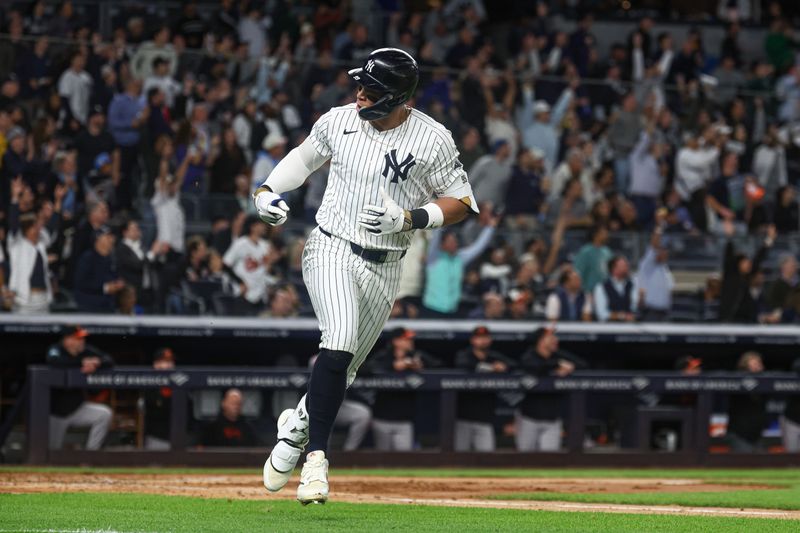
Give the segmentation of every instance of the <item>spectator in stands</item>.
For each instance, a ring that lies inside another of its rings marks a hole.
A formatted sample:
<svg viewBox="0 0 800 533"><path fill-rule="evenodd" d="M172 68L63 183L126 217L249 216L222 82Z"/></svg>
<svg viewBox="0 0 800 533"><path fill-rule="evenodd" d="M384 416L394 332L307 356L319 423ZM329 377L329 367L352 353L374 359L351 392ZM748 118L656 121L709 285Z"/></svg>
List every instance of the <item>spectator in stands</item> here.
<svg viewBox="0 0 800 533"><path fill-rule="evenodd" d="M498 216L492 216L487 221L478 238L469 246L459 250L459 240L455 232L439 230L433 231L430 237L427 260L427 277L422 301L426 313L430 316L452 317L456 314L460 302L465 268L482 253L489 244L493 236L499 220Z"/></svg>
<svg viewBox="0 0 800 533"><path fill-rule="evenodd" d="M492 153L485 155L478 159L469 172L470 180L476 200L480 203L490 202L494 205L499 205L503 202L511 175L511 166L513 162L511 158L511 149L506 139L496 140L492 147Z"/></svg>
<svg viewBox="0 0 800 533"><path fill-rule="evenodd" d="M533 320L536 316L536 311L532 305L536 294L527 289L522 289L514 288L509 291L507 297L507 309L506 318L513 320Z"/></svg>
<svg viewBox="0 0 800 533"><path fill-rule="evenodd" d="M61 449L68 427L89 427L90 431L85 446L87 450L99 450L104 442L112 421L112 410L105 404L84 400L84 391L77 389L56 390L51 393L50 419L49 424L50 449ZM84 374L92 374L98 370L113 367L113 361L110 356L87 344L85 339L90 333L79 326L69 326L63 332L61 341L48 349L46 360L47 365L54 368L69 369L79 369Z"/></svg>
<svg viewBox="0 0 800 533"><path fill-rule="evenodd" d="M253 168L251 182L251 192L254 192L257 188L261 186L272 171L285 154L287 140L280 132L270 132L263 140L262 145L262 149L256 156Z"/></svg>
<svg viewBox="0 0 800 533"><path fill-rule="evenodd" d="M13 303L14 312L22 314L46 314L53 297L48 266L47 243L41 236L42 226L35 213L20 214L19 206L24 187L21 177L11 183L11 203L9 209L8 247L10 274L7 296Z"/></svg>
<svg viewBox="0 0 800 533"><path fill-rule="evenodd" d="M181 183L179 177L169 172L167 162L162 159L159 173L155 186L155 192L150 202L155 213L157 232L156 240L169 245L168 260L176 259L184 252L185 244L185 215L180 200L180 189ZM167 146L172 146L169 140ZM166 152L172 148L165 148Z"/></svg>
<svg viewBox="0 0 800 533"><path fill-rule="evenodd" d="M82 51L72 53L69 67L61 76L58 82L58 94L65 101L71 122L68 128L73 132L77 132L79 127L86 124L89 112L89 104L93 82L91 77L84 69L86 65L86 57Z"/></svg>
<svg viewBox="0 0 800 533"><path fill-rule="evenodd" d="M260 314L261 317L278 318L283 318L296 317L298 313L298 309L299 301L293 287L288 286L275 289L269 298L268 310Z"/></svg>
<svg viewBox="0 0 800 533"><path fill-rule="evenodd" d="M255 447L260 444L256 433L248 421L241 419L243 396L239 389L232 388L225 391L221 404L221 410L216 420L206 424L203 430L201 442L204 446L216 447L235 446Z"/></svg>
<svg viewBox="0 0 800 533"><path fill-rule="evenodd" d="M786 405L781 420L781 426L783 445L786 452L791 453L795 453L800 452L800 395L795 394L787 397ZM790 370L796 374L800 374L800 359L795 359Z"/></svg>
<svg viewBox="0 0 800 533"><path fill-rule="evenodd" d="M630 175L631 179L630 188L631 199L635 205L639 224L647 229L652 224L658 201L663 190L666 179L666 166L662 158L665 152L665 145L653 138L656 125L652 122L648 122L646 129L641 132L639 139L630 154Z"/></svg>
<svg viewBox="0 0 800 533"><path fill-rule="evenodd" d="M252 307L253 312L258 312L264 304L266 300L268 288L277 282L276 262L281 259L282 253L265 239L267 229L265 224L257 218L251 218L245 228L245 234L233 242L223 257L224 264L233 271L238 278L245 284L246 288L243 296Z"/></svg>
<svg viewBox="0 0 800 533"><path fill-rule="evenodd" d="M171 33L170 28L166 25L161 25L155 29L152 35L152 40L144 42L137 47L136 52L130 60L130 64L131 74L140 80L145 80L153 74L157 69L156 61L168 67L164 75L171 77L175 75L178 63L178 55L174 47L170 42Z"/></svg>
<svg viewBox="0 0 800 533"><path fill-rule="evenodd" d="M459 153L459 158L465 169L472 169L474 165L479 159L485 155L485 151L481 145L481 141L480 134L477 129L473 127L469 127L465 131L460 141L457 146Z"/></svg>
<svg viewBox="0 0 800 533"><path fill-rule="evenodd" d="M731 394L729 398L728 415L729 419L727 429L726 438L733 452L752 452L762 449L761 442L762 431L766 427L768 420L766 409L766 398L760 393L744 393L742 394ZM736 367L737 371L747 374L758 374L764 371L762 357L758 352L747 351L739 359Z"/></svg>
<svg viewBox="0 0 800 533"><path fill-rule="evenodd" d="M714 164L719 156L719 148L713 145L716 134L713 128L708 128L702 136L693 132L687 132L684 136L684 145L678 152L675 165L675 180L676 188L682 200L687 204L694 226L704 233L708 228L708 223L706 217L706 186L711 181Z"/></svg>
<svg viewBox="0 0 800 533"><path fill-rule="evenodd" d="M236 141L236 133L232 127L225 127L220 135L214 138L219 142L212 144L212 151L209 159L210 175L209 192L219 194L232 194L235 189L234 177L245 172L247 167L247 161L244 153Z"/></svg>
<svg viewBox="0 0 800 533"><path fill-rule="evenodd" d="M757 178L759 183L765 190L765 195L769 198L773 198L779 191L787 186L788 180L785 140L776 125L770 125L761 143L754 151L752 169ZM779 228L779 232L796 231L800 228L796 223L788 230ZM777 213L775 224L778 225ZM779 196L778 203L781 200Z"/></svg>
<svg viewBox="0 0 800 533"><path fill-rule="evenodd" d="M537 148L528 150L524 149L519 152L516 165L514 166L505 199L506 215L505 221L512 229L521 230L534 230L538 225L539 217L545 207L543 187L544 183L544 152Z"/></svg>
<svg viewBox="0 0 800 533"><path fill-rule="evenodd" d="M723 272L719 311L719 320L726 322L735 322L756 323L757 313L756 303L749 289L753 277L760 269L775 239L776 231L774 226L770 226L763 244L752 259L741 253L737 253L732 239L735 229L731 221L727 221L724 226L725 232L729 239L725 249L723 264Z"/></svg>
<svg viewBox="0 0 800 533"><path fill-rule="evenodd" d="M506 318L506 302L502 295L495 292L486 292L482 297L481 305L470 312L468 318L475 320L498 320Z"/></svg>
<svg viewBox="0 0 800 533"><path fill-rule="evenodd" d="M144 448L152 451L166 451L170 449L171 407L172 387L163 387L159 389L148 389L144 394ZM175 356L173 351L167 347L156 349L153 356L152 369L159 371L172 371L175 367Z"/></svg>
<svg viewBox="0 0 800 533"><path fill-rule="evenodd" d="M345 451L353 451L358 449L363 441L372 424L372 411L365 400L356 392L352 389L348 389L346 396L338 412L334 422L334 426L345 426L348 428L346 437L342 449ZM309 368L312 368L316 361L318 355L313 355L309 361Z"/></svg>
<svg viewBox="0 0 800 533"><path fill-rule="evenodd" d="M159 264L164 261L169 249L168 245L155 240L147 252L143 247L141 230L137 221L129 219L122 231L122 239L117 245L115 251L115 257L120 278L136 291L137 301L141 303L146 307L150 307L153 301L153 291L156 287L156 271Z"/></svg>
<svg viewBox="0 0 800 533"><path fill-rule="evenodd" d="M455 428L455 451L469 451L490 452L495 450L495 432L494 427L497 393L463 392L458 395L457 418ZM455 360L456 368L475 373L507 373L516 366L515 362L501 353L491 349L492 337L488 327L479 326L473 329L470 339L470 347L456 353Z"/></svg>
<svg viewBox="0 0 800 533"><path fill-rule="evenodd" d="M548 297L546 303L545 317L549 321L592 321L592 299L590 294L585 293L582 289L582 284L580 274L572 268L567 267L563 269L559 278L559 286Z"/></svg>
<svg viewBox="0 0 800 533"><path fill-rule="evenodd" d="M522 134L522 144L526 149L539 148L544 152L545 168L546 174L550 175L557 163L560 150L560 143L559 139L562 119L574 97L574 92L580 84L578 77L573 77L569 82L569 86L564 89L552 110L549 104L543 100L534 100L533 83L522 85L523 107L517 118L517 125Z"/></svg>
<svg viewBox="0 0 800 533"><path fill-rule="evenodd" d="M115 95L109 105L108 114L108 121L109 129L120 151L120 167L121 171L120 184L117 189L118 195L122 200L125 207L130 207L132 176L138 172L138 151L141 134L140 129L149 120L150 107L140 99L142 81L132 76L125 85L125 91Z"/></svg>
<svg viewBox="0 0 800 533"><path fill-rule="evenodd" d="M416 397L413 392L377 391L373 408L373 433L377 450L385 451L411 451L414 443L414 420L416 412ZM392 374L405 375L428 368L440 366L439 362L427 354L415 348L414 341L415 333L408 329L400 327L389 332L389 341L384 349L375 354L369 363L373 374Z"/></svg>
<svg viewBox="0 0 800 533"><path fill-rule="evenodd" d="M609 260L608 265L609 277L603 282L595 286L593 293L595 315L598 321L603 322L609 321L628 322L635 321L641 295L640 288L637 280L629 277L630 267L628 261L624 256L618 255Z"/></svg>
<svg viewBox="0 0 800 533"><path fill-rule="evenodd" d="M516 416L516 445L518 451L556 451L560 448L563 425L564 395L555 393L532 394L527 395L520 404ZM541 327L534 332L532 348L522 355L520 367L523 372L538 377L550 376L565 377L571 374L574 370L587 367L586 363L575 355L560 349L558 338L553 328Z"/></svg>
<svg viewBox="0 0 800 533"><path fill-rule="evenodd" d="M615 172L617 191L628 191L629 186L630 164L629 158L639 139L642 128L642 117L639 111L635 93L631 91L621 98L621 109L611 117L608 132L608 138L610 146L614 152Z"/></svg>
<svg viewBox="0 0 800 533"><path fill-rule="evenodd" d="M800 314L800 283L798 279L798 264L796 258L791 254L784 254L778 261L779 277L771 283L766 296L766 304L769 315L766 321L770 323L790 323L795 321Z"/></svg>
<svg viewBox="0 0 800 533"><path fill-rule="evenodd" d="M794 187L786 185L777 190L774 211L774 219L777 231L781 234L793 233L800 229L800 211L796 197L796 192Z"/></svg>
<svg viewBox="0 0 800 533"><path fill-rule="evenodd" d="M675 283L674 278L667 263L668 257L668 251L662 242L662 225L667 213L661 208L656 215L659 225L652 234L649 247L640 261L636 277L638 285L642 292L639 313L640 320L647 322L662 322L668 320L672 304L672 293Z"/></svg>
<svg viewBox="0 0 800 533"><path fill-rule="evenodd" d="M609 236L607 227L601 225L597 225L591 229L588 235L590 242L582 246L575 256L574 264L575 269L583 283L584 290L588 293L593 293L596 286L604 281L608 274L607 266L609 260L613 257L613 253L606 245Z"/></svg>
<svg viewBox="0 0 800 533"><path fill-rule="evenodd" d="M115 241L114 233L105 225L97 231L93 249L85 251L78 260L75 273L74 286L74 296L80 310L84 312L103 313L113 312L115 305L114 297L126 285L124 280L119 277L112 257Z"/></svg>
<svg viewBox="0 0 800 533"><path fill-rule="evenodd" d="M116 147L114 138L107 129L105 112L102 107L95 105L90 109L86 128L82 129L75 140L75 149L77 153L77 176L86 177L92 169L96 159L102 153L111 154L113 165L113 175L117 175L120 170L119 165L119 151Z"/></svg>

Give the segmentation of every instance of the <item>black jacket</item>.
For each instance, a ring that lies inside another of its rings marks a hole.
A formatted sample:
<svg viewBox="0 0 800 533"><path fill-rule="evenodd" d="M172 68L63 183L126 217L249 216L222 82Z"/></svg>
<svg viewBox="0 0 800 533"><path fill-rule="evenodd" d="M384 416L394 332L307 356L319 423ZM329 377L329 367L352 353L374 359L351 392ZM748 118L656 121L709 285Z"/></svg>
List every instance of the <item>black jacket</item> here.
<svg viewBox="0 0 800 533"><path fill-rule="evenodd" d="M71 356L63 347L62 343L55 343L48 349L46 360L47 365L56 368L81 368L83 358L92 357L98 357L101 361L100 368L105 369L113 367L113 359L107 354L87 344L84 351L76 356ZM84 391L77 389L68 389L64 390L54 389L51 395L51 413L56 416L65 417L74 412L84 401Z"/></svg>
<svg viewBox="0 0 800 533"><path fill-rule="evenodd" d="M723 276L720 297L719 315L720 321L733 322L746 322L753 323L757 321L757 305L750 293L750 281L753 273L758 271L768 252L768 247L761 246L752 260L751 274L743 275L739 272L737 257L733 242L729 241L726 246L723 268Z"/></svg>
<svg viewBox="0 0 800 533"><path fill-rule="evenodd" d="M140 259L132 249L122 241L116 247L115 253L116 259L116 268L120 278L136 289L137 293L141 293L143 287L145 272L149 272L150 267L150 263L147 259L146 251L144 258ZM153 276L150 276L151 281Z"/></svg>
<svg viewBox="0 0 800 533"><path fill-rule="evenodd" d="M202 444L209 446L255 446L259 445L258 439L251 425L246 421L241 418L235 421L231 421L226 418L220 413L217 419L206 426L203 432Z"/></svg>
<svg viewBox="0 0 800 533"><path fill-rule="evenodd" d="M400 391L376 391L373 409L374 419L394 421L413 421L416 413L416 393ZM371 374L393 374L399 376L414 374L410 371L397 372L393 366L394 359L391 347L387 347L373 355L368 370ZM412 356L418 356L422 359L424 368L434 368L440 366L440 362L431 356L419 350L415 350Z"/></svg>
<svg viewBox="0 0 800 533"><path fill-rule="evenodd" d="M497 397L495 392L462 392L458 394L457 419L476 422L490 423L494 422ZM517 365L513 360L498 352L490 350L485 359L479 360L474 354L472 346L456 353L455 366L460 369L475 373L492 373L491 365L496 362L504 362L508 368L511 372Z"/></svg>
<svg viewBox="0 0 800 533"><path fill-rule="evenodd" d="M565 408L566 395L557 393L533 393L527 395L519 407L521 414L526 417L536 420L556 420L562 418ZM570 362L574 365L576 370L588 368L588 364L582 358L563 350L558 350L548 358L542 356L532 348L521 357L521 368L524 373L539 377L551 376L559 366L559 360L565 360Z"/></svg>
<svg viewBox="0 0 800 533"><path fill-rule="evenodd" d="M111 256L102 256L96 250L92 249L85 252L78 261L74 279L74 297L81 311L90 312L113 312L115 305L113 296L104 293L104 285L118 278Z"/></svg>

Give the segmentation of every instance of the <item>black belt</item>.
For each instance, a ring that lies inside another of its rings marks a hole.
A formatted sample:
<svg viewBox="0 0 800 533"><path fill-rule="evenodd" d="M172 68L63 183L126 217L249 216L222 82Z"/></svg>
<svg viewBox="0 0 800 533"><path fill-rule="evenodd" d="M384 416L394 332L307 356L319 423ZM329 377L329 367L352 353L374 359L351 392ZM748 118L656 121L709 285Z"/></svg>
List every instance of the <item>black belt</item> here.
<svg viewBox="0 0 800 533"><path fill-rule="evenodd" d="M349 242L352 252L359 257L371 262L380 263L385 263L391 254L397 253L397 251L380 250L372 249L366 249L352 242ZM321 227L319 227L320 232L329 237L329 238L334 236L332 234ZM406 251L402 250L396 260L402 259L405 255Z"/></svg>

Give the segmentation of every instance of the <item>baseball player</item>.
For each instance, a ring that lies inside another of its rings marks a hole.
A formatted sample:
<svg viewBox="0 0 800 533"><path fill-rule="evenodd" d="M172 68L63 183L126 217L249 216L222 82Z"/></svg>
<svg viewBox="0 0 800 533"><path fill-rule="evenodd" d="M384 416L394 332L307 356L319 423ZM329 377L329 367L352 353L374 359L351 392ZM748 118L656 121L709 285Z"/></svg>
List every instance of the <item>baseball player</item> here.
<svg viewBox="0 0 800 533"><path fill-rule="evenodd" d="M264 465L264 485L271 492L280 490L287 482L303 451L308 450L296 497L302 504L327 502L329 490L326 453L331 430L346 390L383 329L398 291L402 260L416 230L435 228L461 221L470 212L479 212L450 132L425 114L404 104L412 97L419 79L416 61L402 49L382 48L371 53L362 67L348 72L358 84L355 103L330 109L313 126L307 139L285 156L253 196L258 215L270 225L284 224L290 211L281 194L300 187L310 174L330 159L330 172L322 203L316 215L317 227L310 233L303 252L303 275L321 331L320 354L311 372L307 393L301 399L296 409L285 410L278 419L278 441Z"/></svg>

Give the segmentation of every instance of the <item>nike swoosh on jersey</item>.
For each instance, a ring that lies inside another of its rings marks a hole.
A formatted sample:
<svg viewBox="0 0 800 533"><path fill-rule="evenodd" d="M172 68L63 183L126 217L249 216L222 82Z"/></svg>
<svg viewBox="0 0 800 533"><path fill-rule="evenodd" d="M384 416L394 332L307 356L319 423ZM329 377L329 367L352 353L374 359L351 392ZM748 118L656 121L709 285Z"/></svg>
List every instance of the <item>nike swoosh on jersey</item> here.
<svg viewBox="0 0 800 533"><path fill-rule="evenodd" d="M355 133L359 130L351 130L353 131L344 130L344 135L348 135L354 133Z"/></svg>

